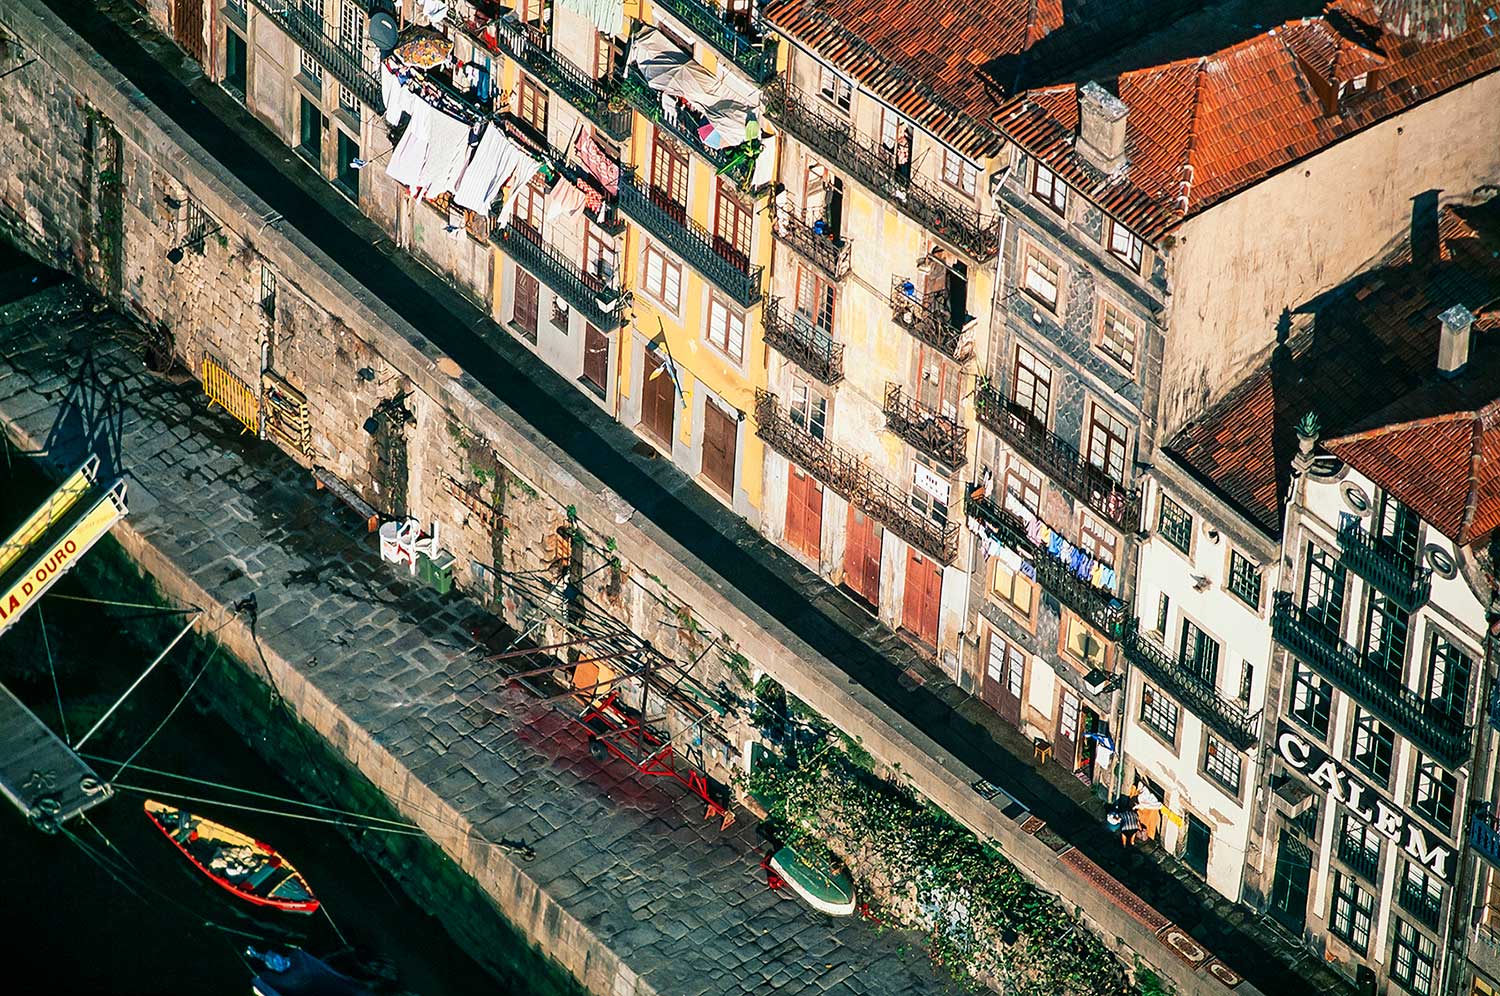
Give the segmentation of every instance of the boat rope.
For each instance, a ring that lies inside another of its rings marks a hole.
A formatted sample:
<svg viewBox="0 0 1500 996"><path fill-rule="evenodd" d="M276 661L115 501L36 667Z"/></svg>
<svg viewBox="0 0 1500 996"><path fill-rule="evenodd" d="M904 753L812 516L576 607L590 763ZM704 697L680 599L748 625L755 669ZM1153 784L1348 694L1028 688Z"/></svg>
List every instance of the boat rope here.
<svg viewBox="0 0 1500 996"><path fill-rule="evenodd" d="M62 700L55 662L51 650L44 617L44 607L40 602L37 606L38 619L55 697L60 724L65 742L71 739L68 729L67 722Z"/></svg>
<svg viewBox="0 0 1500 996"><path fill-rule="evenodd" d="M109 708L86 734L76 743L72 745L75 751L81 748L105 723L133 692L152 672L170 652L189 632L197 619L197 609L195 614L171 641L146 668L126 690Z"/></svg>
<svg viewBox="0 0 1500 996"><path fill-rule="evenodd" d="M178 699L163 718L145 739L117 768L110 781L118 779L138 756L145 750L187 700L200 680L212 665L222 648L221 644L215 642L213 651L194 676ZM230 621L227 619L206 636L211 638Z"/></svg>
<svg viewBox="0 0 1500 996"><path fill-rule="evenodd" d="M361 830L372 830L406 836L426 836L425 832L417 828L398 826L379 826L354 822L350 820L267 808L180 793L173 790L116 783L115 788L149 797L162 797L168 799L207 804L222 807Z"/></svg>
<svg viewBox="0 0 1500 996"><path fill-rule="evenodd" d="M350 946L345 936L333 919L326 904L320 903L319 908L338 937L342 945L346 948Z"/></svg>
<svg viewBox="0 0 1500 996"><path fill-rule="evenodd" d="M47 598L116 607L145 609L160 612L164 614L178 614L195 613L202 611L196 606L189 606L181 608L143 603L110 600L52 592L48 592Z"/></svg>

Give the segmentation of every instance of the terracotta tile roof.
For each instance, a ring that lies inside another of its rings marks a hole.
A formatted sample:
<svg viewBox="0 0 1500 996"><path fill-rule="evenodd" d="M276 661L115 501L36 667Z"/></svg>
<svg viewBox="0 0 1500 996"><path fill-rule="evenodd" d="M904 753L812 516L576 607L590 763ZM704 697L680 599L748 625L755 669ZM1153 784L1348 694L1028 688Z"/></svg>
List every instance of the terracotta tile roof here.
<svg viewBox="0 0 1500 996"><path fill-rule="evenodd" d="M1115 82L1117 93L1130 109L1127 127L1128 166L1111 176L1102 176L1073 151L1078 115L1075 83L1022 92L994 117L997 125L1024 149L1045 161L1085 195L1149 241L1156 241L1184 218L1361 129L1500 67L1500 5L1487 0L1469 0L1468 30L1453 37L1419 42L1395 33L1379 22L1370 0L1338 0L1320 17L1294 21L1211 55L1123 73Z"/></svg>
<svg viewBox="0 0 1500 996"><path fill-rule="evenodd" d="M1452 379L1437 376L1438 315L1460 302L1479 316L1494 316L1500 303L1500 202L1500 198L1478 206L1443 208L1430 233L1401 243L1379 262L1337 288L1283 316L1280 345L1225 398L1166 443L1166 452L1272 536L1280 535L1281 507L1296 442L1294 423L1310 410L1319 415L1325 440L1347 440L1339 456L1418 507L1423 517L1457 540L1462 524L1452 509L1466 507L1469 491L1467 462L1460 478L1461 501L1432 482L1450 481L1461 424L1500 424L1500 323L1475 318L1468 365ZM1478 510L1463 532L1465 543L1500 524L1500 431L1489 427L1477 442L1490 468L1473 483ZM1430 453L1430 465L1419 464Z"/></svg>

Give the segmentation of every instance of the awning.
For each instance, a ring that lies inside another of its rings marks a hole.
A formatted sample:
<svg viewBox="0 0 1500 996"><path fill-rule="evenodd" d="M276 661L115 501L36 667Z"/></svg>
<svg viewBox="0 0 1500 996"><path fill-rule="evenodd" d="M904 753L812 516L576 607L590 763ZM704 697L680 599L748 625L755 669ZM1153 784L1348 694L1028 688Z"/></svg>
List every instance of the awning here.
<svg viewBox="0 0 1500 996"><path fill-rule="evenodd" d="M715 75L696 62L659 31L647 27L633 37L629 58L653 90L685 101L703 113L712 127L705 133L700 131L700 139L710 148L727 148L739 145L753 137L759 137L759 91L733 74Z"/></svg>

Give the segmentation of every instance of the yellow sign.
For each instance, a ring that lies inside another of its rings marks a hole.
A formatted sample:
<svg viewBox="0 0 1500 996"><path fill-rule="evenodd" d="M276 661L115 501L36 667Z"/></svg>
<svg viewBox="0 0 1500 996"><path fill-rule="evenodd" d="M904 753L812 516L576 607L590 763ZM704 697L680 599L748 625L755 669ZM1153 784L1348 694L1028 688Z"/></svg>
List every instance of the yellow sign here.
<svg viewBox="0 0 1500 996"><path fill-rule="evenodd" d="M41 541L46 535L93 485L98 464L98 457L92 457L70 476L0 547L0 579L24 555L31 546Z"/></svg>
<svg viewBox="0 0 1500 996"><path fill-rule="evenodd" d="M119 482L99 496L97 502L65 533L41 548L41 554L7 591L0 594L0 630L7 628L38 598L82 557L125 513L124 482Z"/></svg>

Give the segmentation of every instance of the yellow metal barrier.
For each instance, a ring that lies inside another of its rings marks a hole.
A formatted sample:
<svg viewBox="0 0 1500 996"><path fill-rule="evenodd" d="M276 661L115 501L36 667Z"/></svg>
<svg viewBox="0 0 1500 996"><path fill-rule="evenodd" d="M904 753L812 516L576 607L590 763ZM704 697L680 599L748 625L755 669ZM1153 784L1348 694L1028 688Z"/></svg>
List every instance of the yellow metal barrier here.
<svg viewBox="0 0 1500 996"><path fill-rule="evenodd" d="M202 363L202 382L205 393L213 404L217 404L243 425L244 431L253 432L259 435L259 400L252 388L233 374L219 360L205 353Z"/></svg>

